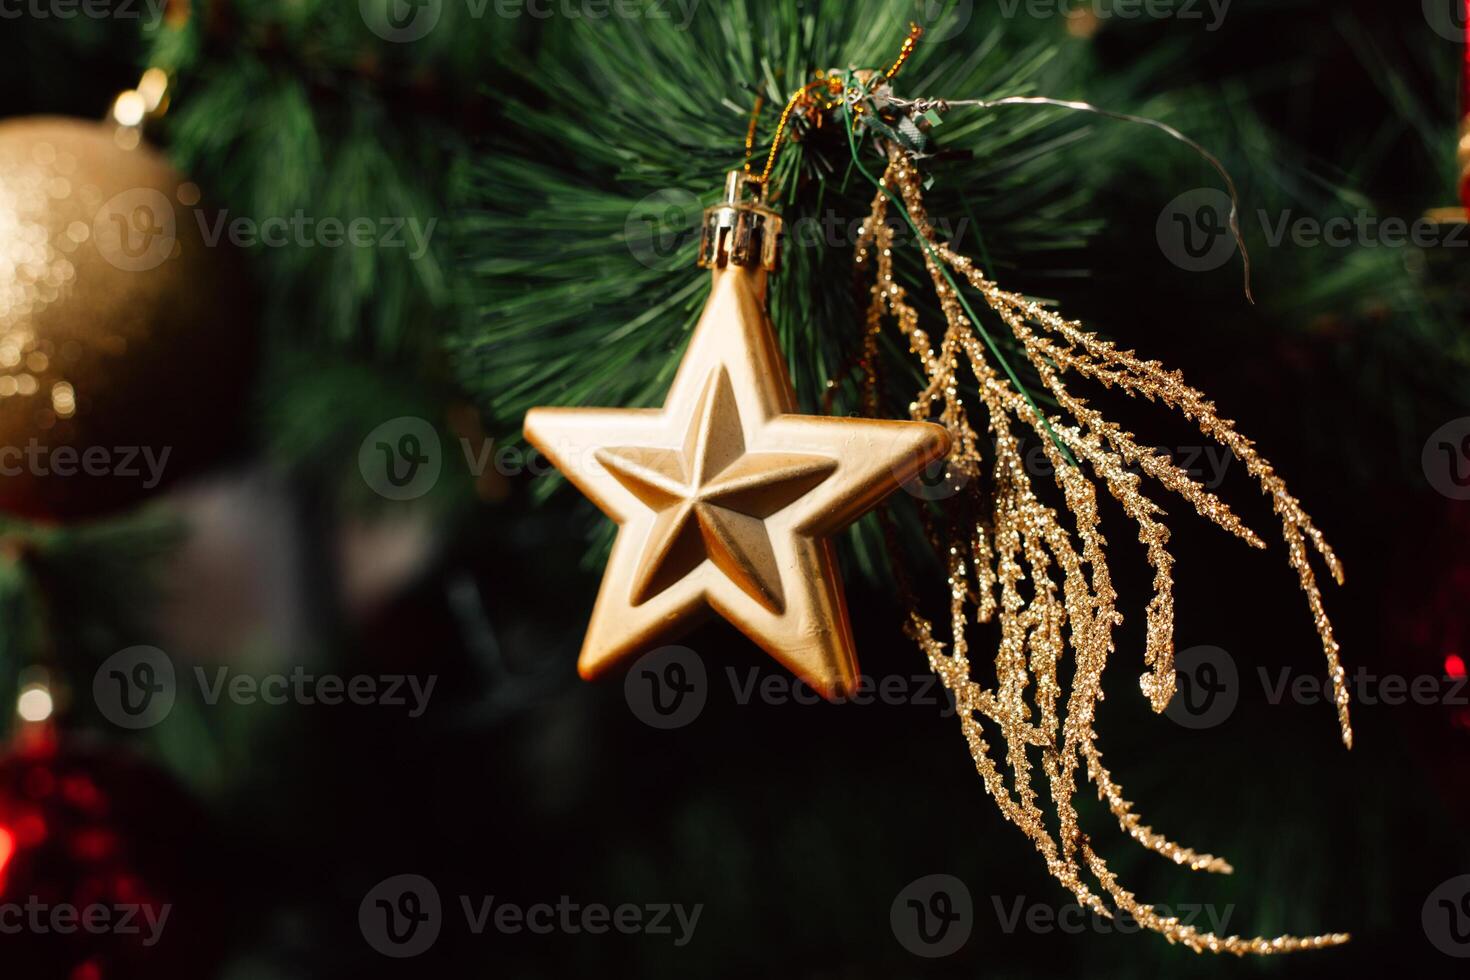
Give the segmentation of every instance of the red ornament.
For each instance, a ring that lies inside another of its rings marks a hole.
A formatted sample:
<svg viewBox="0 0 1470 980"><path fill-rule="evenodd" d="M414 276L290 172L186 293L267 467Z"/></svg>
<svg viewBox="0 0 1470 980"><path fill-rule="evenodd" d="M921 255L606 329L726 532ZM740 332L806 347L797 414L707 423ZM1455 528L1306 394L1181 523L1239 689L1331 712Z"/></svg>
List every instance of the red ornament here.
<svg viewBox="0 0 1470 980"><path fill-rule="evenodd" d="M0 758L0 943L7 976L69 980L161 980L205 977L217 962L224 938L218 902L210 900L199 867L201 817L193 803L168 776L127 754L47 740Z"/></svg>

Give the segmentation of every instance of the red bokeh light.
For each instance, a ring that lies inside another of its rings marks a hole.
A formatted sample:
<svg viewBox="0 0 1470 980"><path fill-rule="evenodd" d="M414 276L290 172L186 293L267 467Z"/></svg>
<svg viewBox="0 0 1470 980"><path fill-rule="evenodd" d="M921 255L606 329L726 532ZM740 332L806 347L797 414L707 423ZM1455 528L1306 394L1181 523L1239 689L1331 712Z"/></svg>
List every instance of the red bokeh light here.
<svg viewBox="0 0 1470 980"><path fill-rule="evenodd" d="M8 828L0 826L0 875L3 875L4 871L15 851L15 837Z"/></svg>
<svg viewBox="0 0 1470 980"><path fill-rule="evenodd" d="M1452 678L1462 678L1466 677L1467 670L1465 661L1461 656L1455 653L1451 653L1446 656L1444 660L1444 667L1446 675Z"/></svg>
<svg viewBox="0 0 1470 980"><path fill-rule="evenodd" d="M47 827L44 820L36 813L26 813L13 821L10 831L15 847L34 847L44 842L47 837Z"/></svg>

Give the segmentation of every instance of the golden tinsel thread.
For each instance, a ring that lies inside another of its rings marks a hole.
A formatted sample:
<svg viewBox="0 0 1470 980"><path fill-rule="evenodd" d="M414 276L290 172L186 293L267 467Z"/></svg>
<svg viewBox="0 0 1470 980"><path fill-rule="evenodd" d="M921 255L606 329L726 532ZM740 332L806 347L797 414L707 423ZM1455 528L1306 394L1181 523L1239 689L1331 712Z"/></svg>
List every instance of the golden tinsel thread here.
<svg viewBox="0 0 1470 980"><path fill-rule="evenodd" d="M1029 837L1055 877L1086 907L1103 916L1125 911L1143 926L1196 951L1267 955L1346 943L1347 934L1272 938L1218 937L1156 912L1120 885L1080 828L1074 801L1078 769L1092 782L1122 830L1146 848L1192 870L1231 873L1228 861L1172 842L1144 824L1102 763L1093 722L1114 629L1121 621L1101 530L1096 479L1133 520L1154 572L1154 594L1146 610L1143 692L1160 712L1174 694L1172 564L1162 509L1142 493L1145 478L1187 500L1198 513L1255 547L1266 547L1227 505L1156 449L1146 446L1069 391L1062 377L1069 372L1173 407L1239 458L1271 499L1328 661L1344 744L1352 742L1344 672L1308 555L1308 542L1340 583L1342 568L1325 540L1268 462L1177 373L1118 348L1025 297L1002 289L937 237L925 211L916 164L900 147L887 143L888 166L880 183L898 192L917 231L929 244L924 259L946 321L936 346L894 273L888 195L880 189L857 242L856 264L876 270L865 319L862 394L864 409L872 411L877 398L876 341L886 319L894 323L919 361L928 382L909 407L913 419L938 419L952 433L951 477L964 493L947 527L930 530L948 568L951 640L945 644L908 595L910 633L952 695L979 776L1004 815ZM1046 420L995 370L940 262L972 285L1011 332L1062 412ZM1036 495L1021 455L1017 426L1027 427L1041 439L1072 526ZM967 630L974 623L999 622L995 689L984 689L973 678ZM976 378L991 452L987 487L982 443L961 393L960 374L966 365ZM1032 748L1038 749L1057 828L1053 834L1033 783ZM986 736L986 725L999 732L1012 776L1009 787ZM1057 667L1070 655L1075 665L1071 689L1063 690ZM1095 893L1083 880L1084 866L1101 890ZM1071 466L1060 445L1081 463Z"/></svg>

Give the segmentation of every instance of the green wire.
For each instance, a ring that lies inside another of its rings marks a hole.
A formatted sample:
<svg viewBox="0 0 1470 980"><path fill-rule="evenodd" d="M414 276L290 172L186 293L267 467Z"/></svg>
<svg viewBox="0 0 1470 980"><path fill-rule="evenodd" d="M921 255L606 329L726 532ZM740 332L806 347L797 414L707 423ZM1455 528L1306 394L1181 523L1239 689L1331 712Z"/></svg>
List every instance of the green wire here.
<svg viewBox="0 0 1470 980"><path fill-rule="evenodd" d="M902 200L876 178L861 162L854 135L851 106L845 94L851 83L851 69L845 72L844 85L843 111L846 134L853 162L859 172L884 194L903 216L917 240L949 284L969 319L1001 366L1006 375L1022 396L1068 464L1077 468L1077 461L1055 432L1045 414L1041 412L1028 390L1011 367L995 342L973 311L947 266L939 257L928 240L920 231Z"/></svg>

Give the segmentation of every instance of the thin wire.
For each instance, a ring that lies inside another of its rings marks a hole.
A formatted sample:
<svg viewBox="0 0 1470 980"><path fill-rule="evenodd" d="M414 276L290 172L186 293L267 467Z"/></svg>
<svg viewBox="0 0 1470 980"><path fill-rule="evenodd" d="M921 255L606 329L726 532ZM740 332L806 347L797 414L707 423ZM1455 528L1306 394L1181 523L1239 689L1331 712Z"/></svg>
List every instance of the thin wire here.
<svg viewBox="0 0 1470 980"><path fill-rule="evenodd" d="M844 91L850 94L843 102L849 148L855 165L859 172L884 194L904 218L919 244L948 283L973 327L979 334L1015 388L1031 409L1066 462L1073 467L1079 466L1076 459L1053 429L1047 416L1040 409L994 340L971 308L958 283L917 225L904 202L880 180L867 170L860 158L853 129L851 75L845 77ZM866 94L866 86L861 91Z"/></svg>
<svg viewBox="0 0 1470 980"><path fill-rule="evenodd" d="M1145 117L1103 109L1090 103L1041 97L1022 97L1018 96L992 100L892 99L893 104L912 108L920 113L929 109L945 110L957 106L971 106L981 108L991 108L1014 105L1044 105L1091 113L1120 121L1145 125L1159 130L1189 147L1209 163L1222 178L1228 190L1230 199L1229 227L1242 257L1244 293L1250 304L1255 303L1251 287L1251 259L1239 225L1239 196L1233 179L1220 160L1197 142L1167 123Z"/></svg>

